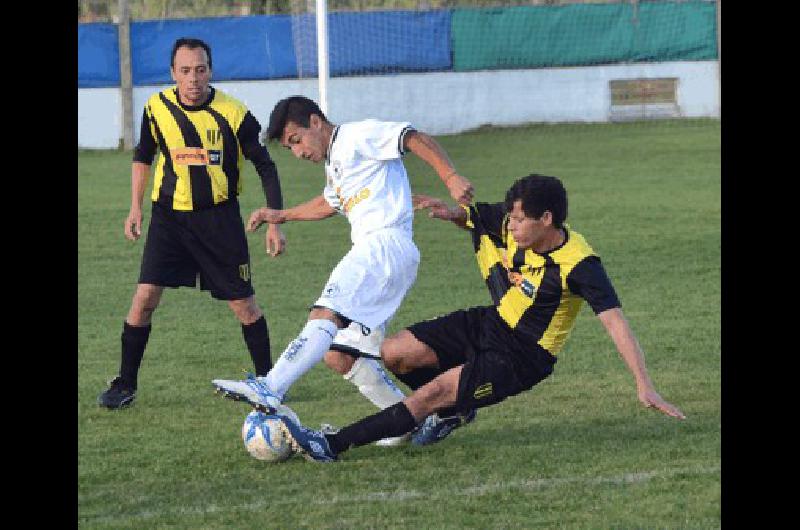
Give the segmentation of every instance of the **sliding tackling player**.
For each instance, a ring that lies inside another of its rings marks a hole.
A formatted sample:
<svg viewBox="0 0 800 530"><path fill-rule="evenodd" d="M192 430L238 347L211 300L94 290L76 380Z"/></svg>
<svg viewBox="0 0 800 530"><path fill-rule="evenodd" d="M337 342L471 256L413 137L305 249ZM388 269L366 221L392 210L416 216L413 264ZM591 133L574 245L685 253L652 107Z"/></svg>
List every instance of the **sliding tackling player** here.
<svg viewBox="0 0 800 530"><path fill-rule="evenodd" d="M623 314L614 289L599 259L584 238L564 223L567 216L567 194L561 182L554 177L533 174L516 181L508 191L504 203L451 208L439 199L415 196L415 206L429 209L432 217L447 220L471 231L478 264L494 304L466 309L411 326L384 341L381 353L386 366L397 375L420 374L420 385L401 402L330 434L305 428L291 418L281 415L284 430L291 438L295 447L311 460L327 462L336 460L342 452L384 437L397 436L411 431L432 414L450 409L457 418L477 408L491 406L531 388L552 373L557 356L569 335L584 299L602 323L635 380L639 402L673 417L684 419L684 414L657 393L646 369L643 353ZM447 429L429 428L429 441L433 442L464 422L450 423Z"/></svg>

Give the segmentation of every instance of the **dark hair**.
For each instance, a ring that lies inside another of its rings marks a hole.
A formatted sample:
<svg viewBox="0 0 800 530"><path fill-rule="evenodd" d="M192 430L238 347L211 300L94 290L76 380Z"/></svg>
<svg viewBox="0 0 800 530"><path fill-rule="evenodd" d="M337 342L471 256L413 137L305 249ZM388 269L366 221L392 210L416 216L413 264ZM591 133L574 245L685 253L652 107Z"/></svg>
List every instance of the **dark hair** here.
<svg viewBox="0 0 800 530"><path fill-rule="evenodd" d="M517 199L521 201L522 209L528 217L539 219L546 210L551 212L554 226L560 228L567 217L568 205L566 190L560 180L555 177L536 174L531 174L517 180L508 190L505 199L506 210L510 212Z"/></svg>
<svg viewBox="0 0 800 530"><path fill-rule="evenodd" d="M186 47L190 49L203 48L206 53L208 60L208 65L209 69L212 69L212 60L210 48L204 41L194 38L188 38L184 37L176 40L173 46L171 56L171 68L174 68L174 62L177 51L180 47Z"/></svg>
<svg viewBox="0 0 800 530"><path fill-rule="evenodd" d="M263 138L264 143L270 140L279 139L282 135L287 122L293 122L302 127L308 128L310 121L311 114L317 114L323 121L328 122L327 118L316 103L312 100L303 96L290 96L278 102L273 109L270 115L268 127Z"/></svg>

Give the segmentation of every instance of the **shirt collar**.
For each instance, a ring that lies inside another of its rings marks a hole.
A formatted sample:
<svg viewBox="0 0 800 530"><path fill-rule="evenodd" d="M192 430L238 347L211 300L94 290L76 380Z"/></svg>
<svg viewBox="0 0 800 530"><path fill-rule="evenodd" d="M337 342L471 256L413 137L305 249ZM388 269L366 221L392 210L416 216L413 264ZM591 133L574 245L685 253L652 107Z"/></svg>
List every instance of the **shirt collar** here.
<svg viewBox="0 0 800 530"><path fill-rule="evenodd" d="M333 144L335 141L337 137L339 130L340 125L337 125L334 129L331 135L331 137L326 153L326 161L330 163L330 156Z"/></svg>

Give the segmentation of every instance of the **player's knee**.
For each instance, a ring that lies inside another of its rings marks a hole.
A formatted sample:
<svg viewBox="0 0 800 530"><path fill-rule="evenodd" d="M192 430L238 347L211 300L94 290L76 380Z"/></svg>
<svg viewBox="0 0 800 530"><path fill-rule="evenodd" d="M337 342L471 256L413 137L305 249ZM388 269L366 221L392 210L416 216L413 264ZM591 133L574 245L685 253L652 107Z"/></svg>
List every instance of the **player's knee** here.
<svg viewBox="0 0 800 530"><path fill-rule="evenodd" d="M323 319L332 321L337 327L341 329L345 327L344 323L337 313L327 308L321 307L315 307L310 310L308 320L312 320Z"/></svg>
<svg viewBox="0 0 800 530"><path fill-rule="evenodd" d="M149 323L152 316L159 304L161 291L155 288L143 286L139 287L134 295L130 311L128 317L128 322L132 325L141 325Z"/></svg>
<svg viewBox="0 0 800 530"><path fill-rule="evenodd" d="M346 374L352 369L355 359L351 356L335 350L328 350L324 357L324 361L327 366L334 371L342 375Z"/></svg>
<svg viewBox="0 0 800 530"><path fill-rule="evenodd" d="M384 340L380 348L380 355L385 367L393 373L398 374L408 373L411 369L405 361L404 354L397 340L389 339Z"/></svg>
<svg viewBox="0 0 800 530"><path fill-rule="evenodd" d="M239 321L243 324L248 325L253 323L259 319L262 315L262 313L255 301L253 297L245 299L228 301L228 304L231 309Z"/></svg>

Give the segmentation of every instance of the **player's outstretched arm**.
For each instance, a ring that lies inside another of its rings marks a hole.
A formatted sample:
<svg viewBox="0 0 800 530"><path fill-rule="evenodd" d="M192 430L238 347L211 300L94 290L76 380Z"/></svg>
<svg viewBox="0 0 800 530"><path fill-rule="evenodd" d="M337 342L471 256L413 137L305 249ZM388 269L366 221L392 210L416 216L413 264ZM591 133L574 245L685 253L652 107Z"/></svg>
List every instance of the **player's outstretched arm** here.
<svg viewBox="0 0 800 530"><path fill-rule="evenodd" d="M678 408L664 400L656 391L647 371L643 353L621 309L617 307L601 312L598 316L614 343L620 355L634 376L636 382L638 398L643 405L654 408L667 415L681 419L687 418Z"/></svg>
<svg viewBox="0 0 800 530"><path fill-rule="evenodd" d="M257 209L251 214L247 224L247 230L251 232L259 228L262 224L267 223L274 225L281 224L288 221L297 221L320 220L331 216L335 214L336 210L325 200L324 196L320 195L309 201L288 209L278 210L265 207Z"/></svg>
<svg viewBox="0 0 800 530"><path fill-rule="evenodd" d="M423 160L435 170L448 189L452 198L461 205L468 205L473 201L474 189L470 181L458 174L444 149L430 136L419 131L410 131L404 138L404 148L414 153Z"/></svg>
<svg viewBox="0 0 800 530"><path fill-rule="evenodd" d="M132 163L131 178L131 204L128 216L125 221L124 232L127 239L134 241L138 240L141 235L142 215L142 205L146 186L151 167L151 165L135 161Z"/></svg>
<svg viewBox="0 0 800 530"><path fill-rule="evenodd" d="M453 223L462 228L466 229L467 213L462 207L450 207L445 202L440 199L420 194L412 194L412 203L414 210L420 210L427 209L429 217L453 222Z"/></svg>

